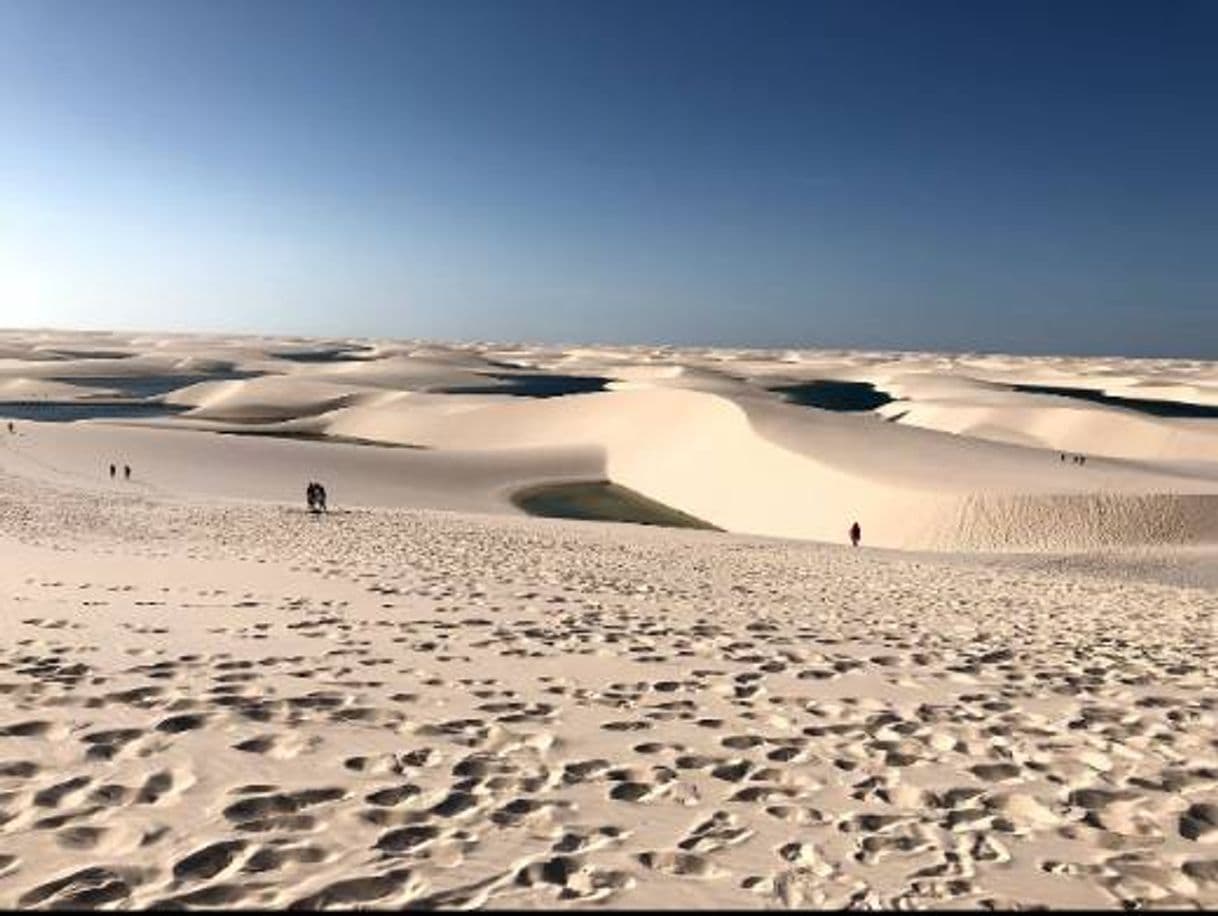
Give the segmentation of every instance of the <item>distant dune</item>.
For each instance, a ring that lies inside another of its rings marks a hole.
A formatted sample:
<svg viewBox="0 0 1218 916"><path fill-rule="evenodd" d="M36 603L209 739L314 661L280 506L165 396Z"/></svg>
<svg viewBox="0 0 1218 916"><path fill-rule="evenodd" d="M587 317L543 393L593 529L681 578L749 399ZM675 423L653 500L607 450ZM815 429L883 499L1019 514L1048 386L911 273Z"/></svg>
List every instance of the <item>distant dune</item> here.
<svg viewBox="0 0 1218 916"><path fill-rule="evenodd" d="M1218 536L1218 420L1158 416L1078 398L1017 391L1014 386L1032 383L1210 405L1218 402L1218 368L1206 362L922 354L587 347L568 350L380 341L9 332L2 337L0 417L6 402L77 403L128 396L167 405L165 418L99 418L47 430L22 449L25 472L51 476L91 473L107 451L123 450L166 492L292 500L311 466L323 468L337 490L359 505L416 505L517 513L511 494L520 487L553 481L606 480L730 532L842 542L852 521L861 523L866 544L907 549L1061 550L1125 545L1212 544ZM869 383L894 400L872 411L839 412L790 403L775 389L820 379ZM607 391L530 398L520 380L569 375L605 377ZM418 446L373 457L348 444L353 441ZM221 431L285 436L279 441L213 435ZM331 451L303 438L337 443Z"/></svg>

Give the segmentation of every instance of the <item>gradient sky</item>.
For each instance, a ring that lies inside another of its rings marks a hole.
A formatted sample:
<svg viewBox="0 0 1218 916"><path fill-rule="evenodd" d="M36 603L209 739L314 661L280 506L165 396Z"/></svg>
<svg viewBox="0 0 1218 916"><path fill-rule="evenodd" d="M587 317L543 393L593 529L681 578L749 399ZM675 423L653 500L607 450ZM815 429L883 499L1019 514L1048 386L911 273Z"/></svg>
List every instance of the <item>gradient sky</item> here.
<svg viewBox="0 0 1218 916"><path fill-rule="evenodd" d="M1218 2L819 2L518 0L406 2L0 0L0 325L221 330L473 340L863 347L1218 357Z"/></svg>

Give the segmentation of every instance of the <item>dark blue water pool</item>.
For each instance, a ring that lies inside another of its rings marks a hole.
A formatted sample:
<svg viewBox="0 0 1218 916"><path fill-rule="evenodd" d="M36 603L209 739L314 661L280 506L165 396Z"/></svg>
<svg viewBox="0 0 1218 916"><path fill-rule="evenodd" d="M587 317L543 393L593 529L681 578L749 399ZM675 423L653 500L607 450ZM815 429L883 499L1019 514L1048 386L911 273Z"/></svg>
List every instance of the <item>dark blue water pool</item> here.
<svg viewBox="0 0 1218 916"><path fill-rule="evenodd" d="M135 354L130 352L120 351L92 350L77 350L57 348L46 352L51 352L64 358L85 360L90 359L108 360L117 359L131 359Z"/></svg>
<svg viewBox="0 0 1218 916"><path fill-rule="evenodd" d="M172 416L191 408L184 406L171 405L158 402L87 402L8 401L0 403L0 420L29 420L41 422L68 422L85 419L106 418L151 418Z"/></svg>
<svg viewBox="0 0 1218 916"><path fill-rule="evenodd" d="M1131 398L1108 395L1097 389L1034 385L1012 385L1013 390L1021 392L1061 396L1120 407L1160 417L1205 418L1218 418L1218 406L1164 400Z"/></svg>
<svg viewBox="0 0 1218 916"><path fill-rule="evenodd" d="M125 398L155 398L184 387L206 381L229 380L251 378L263 373L230 369L222 369L198 374L170 374L139 376L74 376L56 377L49 380L87 387L98 387L120 391Z"/></svg>
<svg viewBox="0 0 1218 916"><path fill-rule="evenodd" d="M270 354L277 358L300 363L323 363L357 361L365 359L361 354L370 352L371 348L361 347L359 348L337 348L321 350L281 352Z"/></svg>
<svg viewBox="0 0 1218 916"><path fill-rule="evenodd" d="M776 387L769 390L782 394L790 402L821 409L842 412L860 412L871 411L895 400L886 393L878 390L870 383L829 380L815 380L795 385Z"/></svg>
<svg viewBox="0 0 1218 916"><path fill-rule="evenodd" d="M516 396L541 398L602 391L610 379L604 377L542 374L479 373L488 377L501 380L506 384L458 386L442 389L442 393L476 394L504 394Z"/></svg>

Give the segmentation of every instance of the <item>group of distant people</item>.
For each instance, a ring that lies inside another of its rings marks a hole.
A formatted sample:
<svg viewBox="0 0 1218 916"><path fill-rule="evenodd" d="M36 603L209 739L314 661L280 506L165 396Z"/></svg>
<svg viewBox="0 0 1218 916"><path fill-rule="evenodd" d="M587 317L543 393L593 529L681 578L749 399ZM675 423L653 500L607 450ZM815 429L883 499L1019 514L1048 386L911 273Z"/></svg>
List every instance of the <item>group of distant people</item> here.
<svg viewBox="0 0 1218 916"><path fill-rule="evenodd" d="M125 480L130 480L131 474L131 469L129 465L123 464L123 474ZM109 475L111 479L116 479L117 467L113 462L109 466Z"/></svg>
<svg viewBox="0 0 1218 916"><path fill-rule="evenodd" d="M1071 463L1081 465L1085 465L1086 455L1070 455ZM1060 453L1060 460L1063 464L1066 461L1067 455L1066 453Z"/></svg>
<svg viewBox="0 0 1218 916"><path fill-rule="evenodd" d="M316 513L328 511L326 504L326 491L323 485L318 482L310 482L306 488L306 497L309 511Z"/></svg>

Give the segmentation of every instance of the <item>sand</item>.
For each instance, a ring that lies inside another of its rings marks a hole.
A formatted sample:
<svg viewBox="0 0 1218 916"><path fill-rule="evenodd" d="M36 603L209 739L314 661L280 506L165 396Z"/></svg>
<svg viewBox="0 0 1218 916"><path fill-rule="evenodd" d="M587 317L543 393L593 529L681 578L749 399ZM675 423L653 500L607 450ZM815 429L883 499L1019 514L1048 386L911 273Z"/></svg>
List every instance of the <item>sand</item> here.
<svg viewBox="0 0 1218 916"><path fill-rule="evenodd" d="M883 354L461 348L378 342L9 333L0 338L0 375L61 398L58 379L104 375L97 363L146 375L221 365L284 376L201 383L169 396L198 408L172 420L18 424L0 437L0 906L964 907L1218 905L1218 711L1214 503L1218 482L1212 425L1176 420L1200 447L1156 458L1109 455L1094 441L1085 467L1061 462L1055 449L789 405L765 390L774 378L840 377L881 384L890 373L937 373L953 393L1012 380L1093 387L1096 374L1156 385L1159 395L1215 388L1214 365ZM605 478L728 530L719 532L524 517L510 495L536 483ZM434 393L457 376L509 357L533 370L607 375L624 385L602 393L544 399ZM421 447L401 448L217 433L280 426ZM290 363L267 353L366 345L361 363ZM317 518L303 510L304 482L325 480L333 512ZM842 545L855 506L863 523L864 547ZM108 462L131 463L132 480L109 480ZM141 355L83 360L89 348Z"/></svg>

